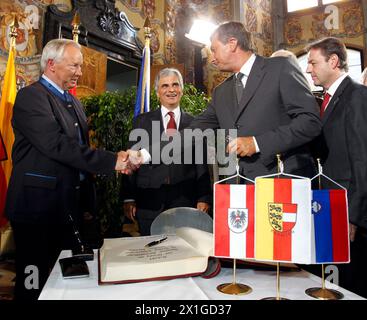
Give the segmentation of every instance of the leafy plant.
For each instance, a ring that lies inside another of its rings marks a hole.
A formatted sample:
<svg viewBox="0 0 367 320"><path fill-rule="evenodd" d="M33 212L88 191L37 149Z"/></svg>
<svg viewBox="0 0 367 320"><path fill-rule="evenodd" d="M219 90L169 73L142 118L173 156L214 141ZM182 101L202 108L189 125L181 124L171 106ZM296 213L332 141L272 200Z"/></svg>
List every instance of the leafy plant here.
<svg viewBox="0 0 367 320"><path fill-rule="evenodd" d="M131 132L136 96L136 87L132 87L122 92L108 92L98 95L89 96L82 99L88 117L90 133L91 144L99 148L115 152L122 150L126 150L129 133ZM112 176L97 176L96 180L98 217L101 224L103 237L108 237L121 236L122 225L123 221L122 206L119 196L120 186L120 179L117 174ZM184 93L179 106L185 111L193 115L200 114L206 107L209 100L207 96L203 93L198 91L193 85L184 85ZM150 97L150 107L152 111L159 107L159 100L153 90Z"/></svg>

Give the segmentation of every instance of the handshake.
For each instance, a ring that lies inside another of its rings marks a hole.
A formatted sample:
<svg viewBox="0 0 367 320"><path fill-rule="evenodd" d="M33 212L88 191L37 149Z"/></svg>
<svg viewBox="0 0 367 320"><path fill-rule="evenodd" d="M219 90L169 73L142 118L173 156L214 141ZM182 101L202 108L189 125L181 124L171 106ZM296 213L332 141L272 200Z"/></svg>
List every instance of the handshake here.
<svg viewBox="0 0 367 320"><path fill-rule="evenodd" d="M121 151L117 153L117 159L116 163L115 170L123 174L131 175L134 171L138 169L143 162L143 158L141 155L140 151L136 151L130 149L126 151Z"/></svg>

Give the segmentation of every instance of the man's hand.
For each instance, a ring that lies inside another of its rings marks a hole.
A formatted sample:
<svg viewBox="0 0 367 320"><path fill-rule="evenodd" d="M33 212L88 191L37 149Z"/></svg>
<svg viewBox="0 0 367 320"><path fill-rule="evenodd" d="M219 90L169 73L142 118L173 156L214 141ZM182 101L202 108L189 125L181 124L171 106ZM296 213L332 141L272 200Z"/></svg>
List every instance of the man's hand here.
<svg viewBox="0 0 367 320"><path fill-rule="evenodd" d="M129 157L128 153L124 151L120 151L117 155L117 159L115 167L115 170L120 172L124 174L130 174L132 173L132 169L129 167L129 163L128 159Z"/></svg>
<svg viewBox="0 0 367 320"><path fill-rule="evenodd" d="M357 226L353 224L349 223L349 233L350 241L353 242L354 242L357 229Z"/></svg>
<svg viewBox="0 0 367 320"><path fill-rule="evenodd" d="M227 147L227 152L231 153L235 153L241 157L249 156L247 157L249 157L256 153L256 148L253 137L239 137L230 141Z"/></svg>
<svg viewBox="0 0 367 320"><path fill-rule="evenodd" d="M204 202L198 202L197 205L197 209L206 213L210 212L209 211L209 207L210 208L209 204Z"/></svg>
<svg viewBox="0 0 367 320"><path fill-rule="evenodd" d="M136 202L134 201L128 201L130 202L125 202L123 205L123 210L126 217L133 221L135 221L136 207Z"/></svg>
<svg viewBox="0 0 367 320"><path fill-rule="evenodd" d="M141 152L139 151L129 149L127 152L129 156L129 166L134 170L138 169L143 162L143 157L141 156Z"/></svg>

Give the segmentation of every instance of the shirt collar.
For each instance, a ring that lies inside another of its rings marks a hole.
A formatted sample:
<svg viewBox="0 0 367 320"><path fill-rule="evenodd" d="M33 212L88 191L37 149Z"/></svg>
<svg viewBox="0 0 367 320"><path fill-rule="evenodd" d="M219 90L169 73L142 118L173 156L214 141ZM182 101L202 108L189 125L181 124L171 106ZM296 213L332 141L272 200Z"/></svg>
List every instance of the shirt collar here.
<svg viewBox="0 0 367 320"><path fill-rule="evenodd" d="M62 94L64 94L65 90L61 89L56 83L51 80L44 74L43 73L41 77L47 81L49 83Z"/></svg>
<svg viewBox="0 0 367 320"><path fill-rule="evenodd" d="M162 104L161 108L161 112L163 120L166 117L167 113L171 111L174 112L175 119L179 119L178 118L180 114L180 106L176 107L174 110L170 110L164 106Z"/></svg>
<svg viewBox="0 0 367 320"><path fill-rule="evenodd" d="M339 77L330 87L326 92L331 96L333 96L342 82L348 75L348 73L345 73Z"/></svg>
<svg viewBox="0 0 367 320"><path fill-rule="evenodd" d="M253 53L252 54L250 57L241 68L240 71L242 73L247 77L249 76L251 70L254 63L256 59L256 55ZM237 76L237 73L236 74Z"/></svg>

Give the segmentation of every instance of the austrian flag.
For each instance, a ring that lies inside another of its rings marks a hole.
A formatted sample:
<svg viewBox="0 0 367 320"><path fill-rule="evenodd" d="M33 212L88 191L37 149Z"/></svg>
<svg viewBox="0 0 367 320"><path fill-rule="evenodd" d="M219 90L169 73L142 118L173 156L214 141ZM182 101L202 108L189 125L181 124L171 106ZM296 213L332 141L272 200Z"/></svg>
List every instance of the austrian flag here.
<svg viewBox="0 0 367 320"><path fill-rule="evenodd" d="M254 185L240 185L216 184L214 190L215 194L214 217L214 256L238 259L254 258Z"/></svg>

